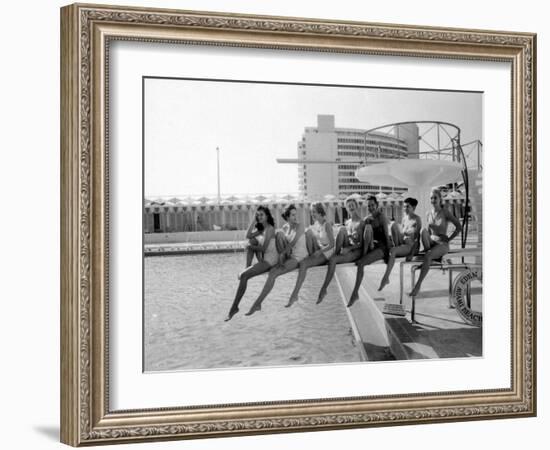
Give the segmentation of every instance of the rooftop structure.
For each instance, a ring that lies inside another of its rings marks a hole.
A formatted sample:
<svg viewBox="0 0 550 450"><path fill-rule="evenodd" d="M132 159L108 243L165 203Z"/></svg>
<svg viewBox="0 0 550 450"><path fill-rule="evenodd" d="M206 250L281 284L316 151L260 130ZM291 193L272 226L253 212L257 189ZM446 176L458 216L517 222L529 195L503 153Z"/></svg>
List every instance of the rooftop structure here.
<svg viewBox="0 0 550 450"><path fill-rule="evenodd" d="M302 139L298 142L297 157L302 162L299 166L299 185L300 193L306 198L313 201L322 199L327 194L334 195L340 198L353 194L365 195L381 193L404 192L405 188L398 186L391 186L371 185L360 181L355 177L355 172L366 158L393 158L400 159L412 157L418 158L418 127L413 123L395 127L391 133L369 132L363 129L345 128L336 127L334 115L318 115L317 127L306 127ZM321 160L334 161L338 164L318 164L312 162ZM309 164L303 160L313 160Z"/></svg>

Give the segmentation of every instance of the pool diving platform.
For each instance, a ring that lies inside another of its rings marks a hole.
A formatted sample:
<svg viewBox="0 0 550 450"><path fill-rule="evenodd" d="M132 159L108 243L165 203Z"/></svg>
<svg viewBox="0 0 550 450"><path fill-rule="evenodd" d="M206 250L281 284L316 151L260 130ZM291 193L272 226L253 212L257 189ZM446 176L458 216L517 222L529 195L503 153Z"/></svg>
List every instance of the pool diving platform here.
<svg viewBox="0 0 550 450"><path fill-rule="evenodd" d="M455 307L449 305L449 269L457 270L463 256L460 252L455 252L452 256L461 255L457 265L448 267L445 271L435 265L429 272L418 296L414 299L407 295L401 296L400 276L398 268L399 259L390 278L390 283L381 291L377 290L386 267L382 262L365 267L365 277L359 292L359 299L348 309L348 317L356 336L363 344L368 361L391 360L478 357L482 357L482 327L470 324L463 320ZM347 303L354 285L356 269L353 264L338 266L335 278L341 290L343 303ZM393 313L391 306L397 306L402 308L404 315L397 315ZM482 297L481 287L474 287L471 292L478 298ZM415 301L421 301L421 308L414 311ZM405 288L409 281L405 275Z"/></svg>

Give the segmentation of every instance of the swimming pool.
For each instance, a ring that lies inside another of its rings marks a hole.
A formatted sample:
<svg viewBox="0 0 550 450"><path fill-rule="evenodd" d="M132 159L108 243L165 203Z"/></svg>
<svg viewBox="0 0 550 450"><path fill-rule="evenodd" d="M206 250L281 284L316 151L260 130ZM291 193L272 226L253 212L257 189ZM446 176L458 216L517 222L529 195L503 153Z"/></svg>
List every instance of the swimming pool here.
<svg viewBox="0 0 550 450"><path fill-rule="evenodd" d="M252 279L242 300L239 313L229 322L224 322L238 284L237 275L244 267L244 253L144 257L144 367L146 371L181 370L265 366L275 366L355 362L360 360L343 304L334 280L330 285L327 297L321 305L314 304L325 274L325 269L310 270L301 291L300 300L290 308L284 307L294 286L297 271L278 278L272 292L263 303L262 311L249 317L244 315L260 292L266 278L265 274Z"/></svg>

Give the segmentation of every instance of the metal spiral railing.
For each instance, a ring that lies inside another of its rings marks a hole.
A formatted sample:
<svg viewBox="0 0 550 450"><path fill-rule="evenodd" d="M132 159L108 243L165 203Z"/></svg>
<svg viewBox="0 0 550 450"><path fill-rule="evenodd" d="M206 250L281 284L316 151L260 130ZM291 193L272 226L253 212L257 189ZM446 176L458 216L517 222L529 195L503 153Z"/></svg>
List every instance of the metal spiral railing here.
<svg viewBox="0 0 550 450"><path fill-rule="evenodd" d="M463 167L461 171L463 182L464 195L465 199L464 206L464 213L462 218L461 247L465 248L467 242L470 217L470 188L469 183L468 160L460 141L461 129L453 123L438 121L406 121L389 124L369 129L364 132L365 143L364 158L364 164L370 162L367 153L367 136L371 133L381 133L394 136L393 132L396 128L405 125L423 125L425 129L422 134L418 134L418 140L423 141L430 150L416 153L419 158L432 158L451 157L453 161L461 163ZM467 143L466 145L477 144L477 168L481 169L480 155L481 143L478 139ZM428 142L424 137L432 131L437 136L432 143ZM441 146L441 136L448 140L446 145ZM408 156L415 153L409 153Z"/></svg>

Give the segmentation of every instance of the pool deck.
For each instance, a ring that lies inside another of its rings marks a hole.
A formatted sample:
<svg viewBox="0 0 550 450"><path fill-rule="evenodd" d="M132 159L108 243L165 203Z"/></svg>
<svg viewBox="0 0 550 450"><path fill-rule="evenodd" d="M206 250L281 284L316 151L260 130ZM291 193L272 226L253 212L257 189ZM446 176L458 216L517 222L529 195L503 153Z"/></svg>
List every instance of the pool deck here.
<svg viewBox="0 0 550 450"><path fill-rule="evenodd" d="M144 247L144 256L163 256L189 254L229 253L240 252L244 252L247 242L245 241L212 241L210 242L191 242L169 243L145 244Z"/></svg>
<svg viewBox="0 0 550 450"><path fill-rule="evenodd" d="M445 358L482 357L482 328L469 325L462 320L454 308L449 308L448 293L448 274L438 269L432 269L425 280L421 292L416 299L416 322L410 323L411 298L405 295L403 305L407 315L403 317L384 313L384 304L399 304L399 263L395 266L388 285L380 293L377 289L386 266L380 263L365 267L365 275L360 292L360 299L348 309L367 351L367 360L392 359L422 359ZM355 281L355 267L350 265L337 268L337 277L346 303L349 298ZM410 291L410 277L405 274L405 292ZM365 315L371 316L369 320L365 320ZM388 337L384 343L384 336Z"/></svg>

